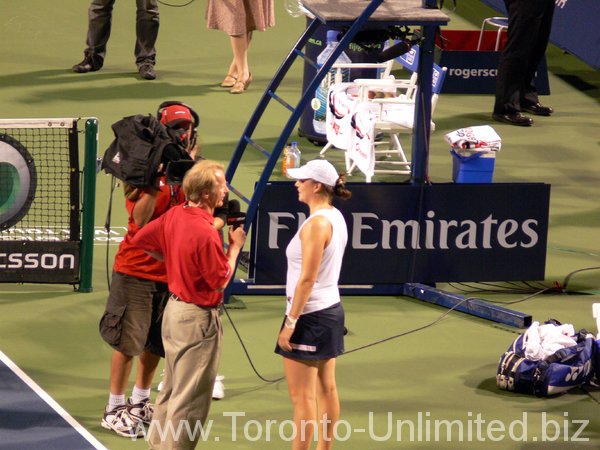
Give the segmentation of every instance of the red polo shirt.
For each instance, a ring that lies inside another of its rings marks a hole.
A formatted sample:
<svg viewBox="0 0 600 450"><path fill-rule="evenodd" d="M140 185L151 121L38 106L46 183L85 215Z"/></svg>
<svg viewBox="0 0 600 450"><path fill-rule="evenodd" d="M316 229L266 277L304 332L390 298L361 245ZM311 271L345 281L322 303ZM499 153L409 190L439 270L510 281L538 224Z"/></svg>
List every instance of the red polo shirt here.
<svg viewBox="0 0 600 450"><path fill-rule="evenodd" d="M216 291L223 286L229 277L230 269L219 233L213 226L213 216L208 212L200 208L190 207L186 204L173 207L162 216L148 224L137 233L133 240L133 244L144 250L159 252L163 254L167 271L169 290L182 300L202 306L216 306L222 299L223 291Z"/></svg>
<svg viewBox="0 0 600 450"><path fill-rule="evenodd" d="M147 193L142 193L140 197L136 201L126 200L126 208L129 214L127 234L121 243L115 258L113 269L117 272L149 280L167 283L167 275L164 263L151 257L141 249L132 244L133 238L141 228L135 224L132 216L135 205ZM180 186L167 186L163 177L160 182L155 209L150 220L154 220L163 214L172 206L183 203L185 199L183 192Z"/></svg>

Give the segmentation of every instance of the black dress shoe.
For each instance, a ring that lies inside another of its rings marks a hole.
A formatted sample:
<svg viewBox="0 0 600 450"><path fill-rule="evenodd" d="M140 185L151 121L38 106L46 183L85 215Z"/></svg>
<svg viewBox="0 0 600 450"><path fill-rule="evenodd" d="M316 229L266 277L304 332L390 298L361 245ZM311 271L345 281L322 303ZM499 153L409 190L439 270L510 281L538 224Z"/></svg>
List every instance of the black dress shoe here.
<svg viewBox="0 0 600 450"><path fill-rule="evenodd" d="M103 65L94 64L91 57L86 56L81 62L73 66L72 70L77 73L86 73L100 70Z"/></svg>
<svg viewBox="0 0 600 450"><path fill-rule="evenodd" d="M500 114L494 113L492 116L494 120L518 126L531 126L533 123L533 119L525 115L520 112L514 112L516 113L504 114Z"/></svg>
<svg viewBox="0 0 600 450"><path fill-rule="evenodd" d="M545 106L541 105L538 101L538 103L522 106L523 111L525 111L535 115L546 116L550 116L554 111L552 107Z"/></svg>
<svg viewBox="0 0 600 450"><path fill-rule="evenodd" d="M156 77L156 73L154 69L154 65L149 62L145 62L139 66L138 70L140 75L143 79L150 80L154 80Z"/></svg>

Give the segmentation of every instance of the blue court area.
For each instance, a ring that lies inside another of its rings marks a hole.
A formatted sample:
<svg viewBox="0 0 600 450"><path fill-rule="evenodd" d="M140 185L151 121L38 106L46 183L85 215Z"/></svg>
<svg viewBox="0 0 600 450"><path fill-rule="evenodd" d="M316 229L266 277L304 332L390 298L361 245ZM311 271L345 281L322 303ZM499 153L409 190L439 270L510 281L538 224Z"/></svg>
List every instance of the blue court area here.
<svg viewBox="0 0 600 450"><path fill-rule="evenodd" d="M5 450L21 449L74 450L101 449L107 448L100 443L5 355L0 351L0 449Z"/></svg>

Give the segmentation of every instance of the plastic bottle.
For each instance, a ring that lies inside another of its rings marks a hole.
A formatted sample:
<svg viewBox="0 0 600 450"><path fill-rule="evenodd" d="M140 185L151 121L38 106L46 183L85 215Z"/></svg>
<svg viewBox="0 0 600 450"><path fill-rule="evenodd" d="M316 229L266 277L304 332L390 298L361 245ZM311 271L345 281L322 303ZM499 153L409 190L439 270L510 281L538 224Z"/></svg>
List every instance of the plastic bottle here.
<svg viewBox="0 0 600 450"><path fill-rule="evenodd" d="M285 9L290 15L291 16L295 18L299 17L304 14L305 9L304 9L300 0L284 0L284 7Z"/></svg>
<svg viewBox="0 0 600 450"><path fill-rule="evenodd" d="M283 151L282 168L282 172L285 176L289 177L287 173L288 164L289 152L290 145L289 144L284 147Z"/></svg>
<svg viewBox="0 0 600 450"><path fill-rule="evenodd" d="M290 155L290 160L291 164L287 167L291 167L298 168L301 166L301 153L300 149L299 149L296 141L292 141L288 154Z"/></svg>
<svg viewBox="0 0 600 450"><path fill-rule="evenodd" d="M332 68L322 81L320 85L317 89L312 104L314 110L313 123L313 127L316 133L326 135L326 115L328 90L331 84L338 82L346 82L350 81L350 68L345 68L341 69L341 79L336 80L335 77L337 69ZM317 66L321 67L333 51L338 42L337 40L338 30L329 30L327 33L327 44L324 50L317 56ZM343 51L334 63L345 64L349 64L353 62Z"/></svg>
<svg viewBox="0 0 600 450"><path fill-rule="evenodd" d="M287 169L292 168L296 168L300 167L301 163L301 152L298 146L296 141L292 141L291 145L284 147L284 156L282 164L282 170L284 174L289 178L287 171Z"/></svg>

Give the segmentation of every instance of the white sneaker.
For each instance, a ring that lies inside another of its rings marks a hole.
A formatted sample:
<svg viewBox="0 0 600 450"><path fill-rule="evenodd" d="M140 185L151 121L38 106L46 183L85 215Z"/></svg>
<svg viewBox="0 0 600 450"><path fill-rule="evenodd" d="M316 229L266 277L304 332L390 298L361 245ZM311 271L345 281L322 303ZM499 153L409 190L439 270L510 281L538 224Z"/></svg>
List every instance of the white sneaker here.
<svg viewBox="0 0 600 450"><path fill-rule="evenodd" d="M152 420L154 409L148 398L144 399L142 402L135 404L131 403L131 398L128 398L126 404L127 411L129 415L132 419L143 423L149 425Z"/></svg>
<svg viewBox="0 0 600 450"><path fill-rule="evenodd" d="M225 387L223 381L225 377L221 375L217 375L214 385L213 389L212 398L216 400L224 399L225 395Z"/></svg>
<svg viewBox="0 0 600 450"><path fill-rule="evenodd" d="M140 437L143 433L142 424L137 420L132 418L128 413L126 404L109 411L105 409L101 423L102 427L113 431L121 436L133 438L134 437Z"/></svg>

